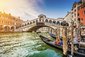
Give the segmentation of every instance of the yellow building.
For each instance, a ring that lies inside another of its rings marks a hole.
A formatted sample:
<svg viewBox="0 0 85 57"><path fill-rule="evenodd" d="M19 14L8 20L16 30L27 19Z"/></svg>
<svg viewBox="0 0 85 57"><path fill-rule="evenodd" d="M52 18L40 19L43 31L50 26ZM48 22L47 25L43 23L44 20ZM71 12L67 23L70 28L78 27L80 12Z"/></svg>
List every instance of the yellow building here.
<svg viewBox="0 0 85 57"><path fill-rule="evenodd" d="M15 17L10 14L8 14L0 12L0 32L12 32L17 28L21 26L22 26L23 20L22 21L19 16L18 18L16 17Z"/></svg>

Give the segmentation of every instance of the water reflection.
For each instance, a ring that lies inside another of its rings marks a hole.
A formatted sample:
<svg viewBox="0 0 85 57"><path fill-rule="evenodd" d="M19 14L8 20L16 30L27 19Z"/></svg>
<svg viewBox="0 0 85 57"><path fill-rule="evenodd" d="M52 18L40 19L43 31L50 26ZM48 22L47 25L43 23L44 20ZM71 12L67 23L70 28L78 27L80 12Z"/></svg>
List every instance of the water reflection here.
<svg viewBox="0 0 85 57"><path fill-rule="evenodd" d="M40 57L42 56L43 52L45 54L48 54L48 56L54 57L55 56L62 57L62 55L61 51L57 50L55 50L51 47L47 46L46 44L42 42L38 35L35 33L0 33L0 57L37 57L35 56L39 57L39 56L36 55L39 54L42 55ZM46 34L45 34L46 36L48 35ZM46 56L47 57L47 55Z"/></svg>
<svg viewBox="0 0 85 57"><path fill-rule="evenodd" d="M60 57L61 55L57 53L53 50L49 49L42 51L39 53L34 53L33 55L29 56L26 57Z"/></svg>

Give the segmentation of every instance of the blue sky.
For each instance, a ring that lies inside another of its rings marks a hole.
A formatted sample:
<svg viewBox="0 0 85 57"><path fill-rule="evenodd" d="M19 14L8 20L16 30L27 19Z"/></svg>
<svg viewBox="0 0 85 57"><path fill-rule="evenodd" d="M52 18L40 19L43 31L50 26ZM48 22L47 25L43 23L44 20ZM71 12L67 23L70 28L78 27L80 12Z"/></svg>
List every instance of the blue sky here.
<svg viewBox="0 0 85 57"><path fill-rule="evenodd" d="M73 3L78 1L80 0L44 0L44 4L43 9L45 14L49 17L56 18L60 17L64 17L67 13L67 12L71 10L72 6Z"/></svg>
<svg viewBox="0 0 85 57"><path fill-rule="evenodd" d="M26 20L31 20L37 18L39 14L43 14L50 18L61 18L65 17L65 16L67 13L68 12L71 10L72 6L73 3L78 1L80 0L0 0L0 11L3 11L7 13L11 13L12 15L17 17L21 17L21 19Z"/></svg>

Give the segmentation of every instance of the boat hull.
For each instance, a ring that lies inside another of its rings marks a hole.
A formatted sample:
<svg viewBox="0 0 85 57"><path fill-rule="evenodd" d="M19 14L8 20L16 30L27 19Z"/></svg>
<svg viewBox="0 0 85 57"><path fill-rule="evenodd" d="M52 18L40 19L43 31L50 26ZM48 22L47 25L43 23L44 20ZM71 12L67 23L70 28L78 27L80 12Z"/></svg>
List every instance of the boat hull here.
<svg viewBox="0 0 85 57"><path fill-rule="evenodd" d="M40 36L41 40L48 45L55 48L60 50L63 51L63 48L61 46L55 45L52 41L45 37L41 35ZM75 56L73 57L85 57L85 53L75 52L74 53ZM69 56L71 53L71 51L69 49L67 53L68 53ZM84 49L81 49L85 51L85 47Z"/></svg>
<svg viewBox="0 0 85 57"><path fill-rule="evenodd" d="M56 35L55 35L51 33L48 34L53 38L56 39Z"/></svg>

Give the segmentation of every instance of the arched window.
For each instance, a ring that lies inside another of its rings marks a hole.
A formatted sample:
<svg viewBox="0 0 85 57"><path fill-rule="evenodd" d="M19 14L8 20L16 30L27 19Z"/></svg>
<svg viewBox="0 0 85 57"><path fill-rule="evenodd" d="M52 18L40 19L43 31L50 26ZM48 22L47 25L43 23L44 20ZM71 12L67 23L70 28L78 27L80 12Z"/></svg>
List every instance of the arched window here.
<svg viewBox="0 0 85 57"><path fill-rule="evenodd" d="M32 24L32 22L29 23Z"/></svg>
<svg viewBox="0 0 85 57"><path fill-rule="evenodd" d="M80 22L80 18L78 18L79 23Z"/></svg>
<svg viewBox="0 0 85 57"><path fill-rule="evenodd" d="M65 21L64 21L60 23L62 24L60 25L65 26L69 26L69 24Z"/></svg>

